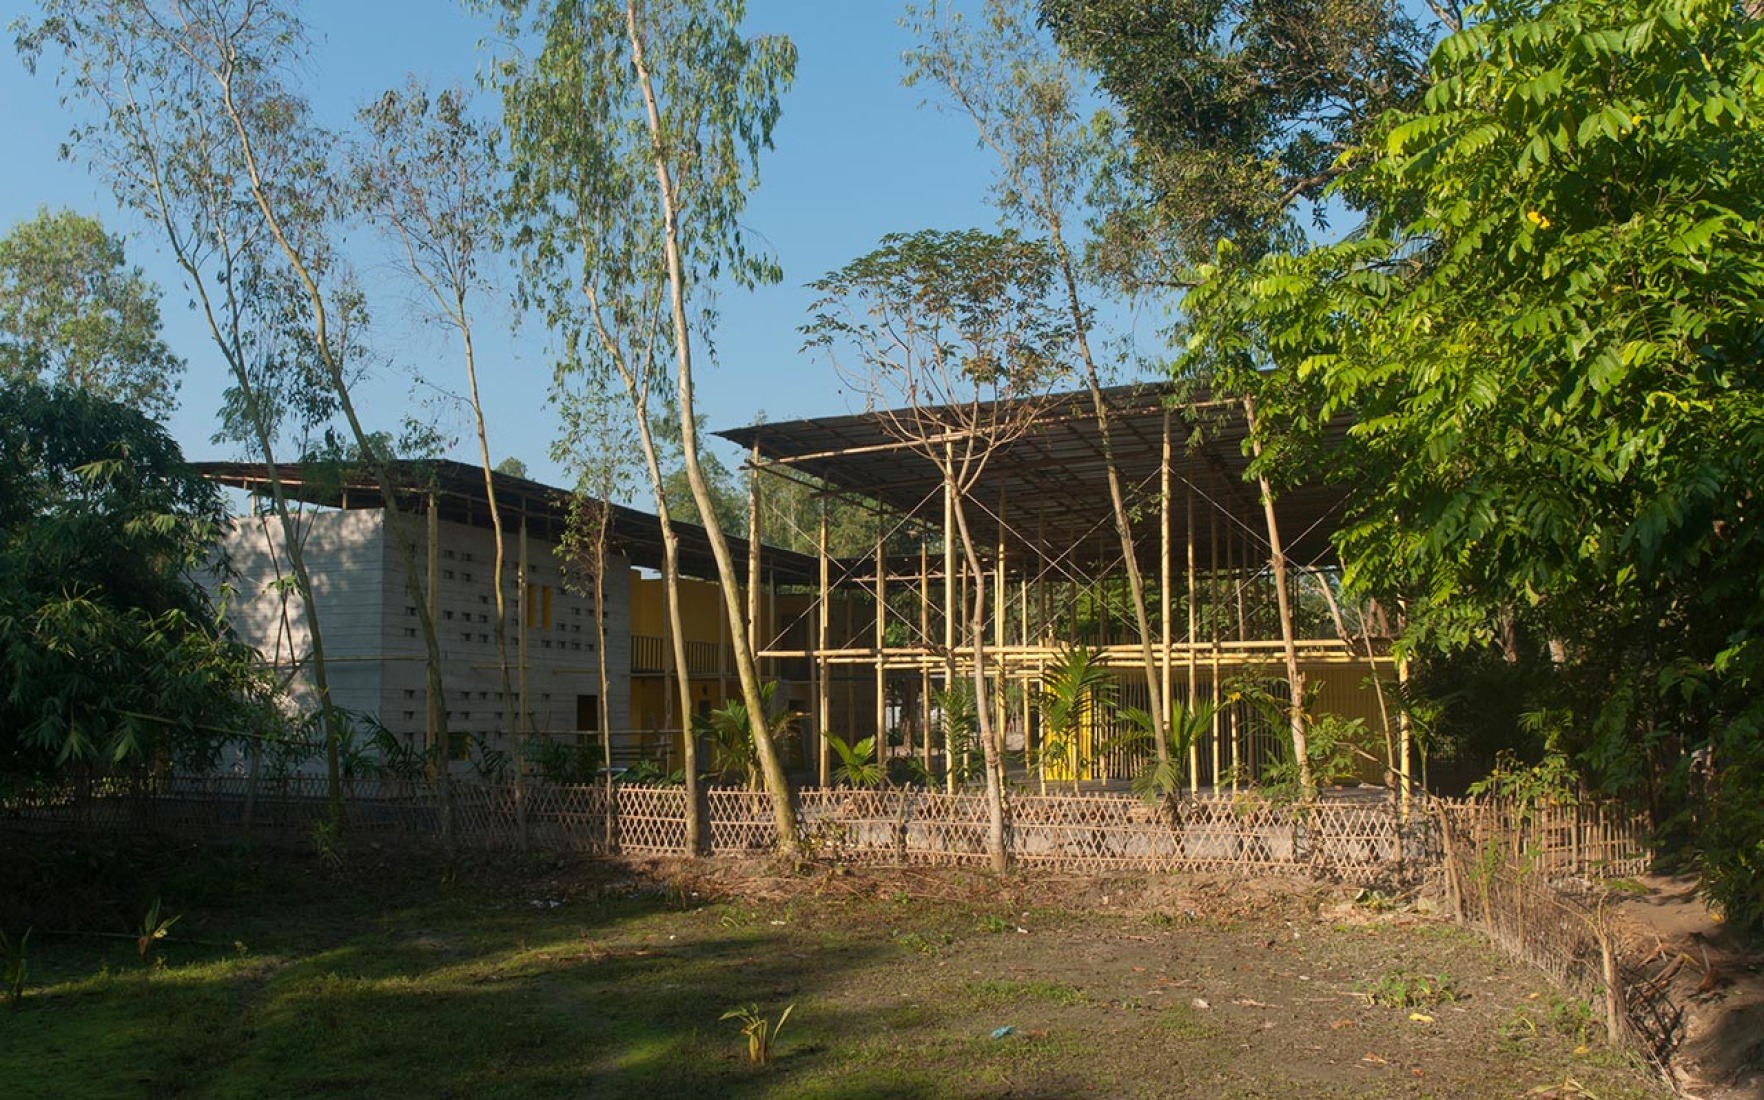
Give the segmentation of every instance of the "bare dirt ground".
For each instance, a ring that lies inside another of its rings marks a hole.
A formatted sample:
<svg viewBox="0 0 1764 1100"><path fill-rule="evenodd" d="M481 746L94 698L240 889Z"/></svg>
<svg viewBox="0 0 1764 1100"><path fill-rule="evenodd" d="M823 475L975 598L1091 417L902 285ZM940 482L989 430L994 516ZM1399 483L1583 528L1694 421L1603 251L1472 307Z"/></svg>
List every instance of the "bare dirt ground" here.
<svg viewBox="0 0 1764 1100"><path fill-rule="evenodd" d="M1679 1039L1669 1065L1682 1094L1702 1100L1756 1100L1764 1096L1764 959L1713 916L1698 894L1696 880L1688 876L1647 876L1638 881L1648 892L1624 898L1616 907L1630 959L1639 963L1670 1012L1675 1012Z"/></svg>

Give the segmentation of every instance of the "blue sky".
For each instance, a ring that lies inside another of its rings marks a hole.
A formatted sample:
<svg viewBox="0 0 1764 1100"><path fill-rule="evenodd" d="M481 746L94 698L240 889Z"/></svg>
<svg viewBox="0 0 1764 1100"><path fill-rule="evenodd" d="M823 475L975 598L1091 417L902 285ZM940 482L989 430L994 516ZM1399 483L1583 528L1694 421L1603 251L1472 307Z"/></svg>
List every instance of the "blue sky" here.
<svg viewBox="0 0 1764 1100"><path fill-rule="evenodd" d="M808 295L802 285L868 250L887 232L989 225L996 219L984 202L993 162L975 146L968 119L920 105L923 92L902 87L900 53L912 44L897 23L902 8L893 0L749 0L750 31L789 34L800 51L796 81L746 220L755 237L768 243L784 268L784 283L753 293L729 293L721 301L717 368L700 374L699 401L710 428L747 424L761 408L771 420L844 413L853 409L830 365L798 351ZM0 60L0 127L9 162L0 177L0 226L8 227L49 204L98 215L110 230L128 235L131 260L142 265L164 290L165 336L189 364L172 430L191 458L247 457L209 443L224 374L152 229L119 212L103 183L56 155L71 120L59 104L51 67L30 78L9 47ZM308 81L316 112L330 125L343 127L360 104L413 73L434 84L471 83L484 56L477 48L488 24L447 0L313 0L304 9L315 40ZM510 336L507 312L486 308L479 318L480 361L494 455L520 456L541 480L558 478L548 453L556 422L545 400L551 372L545 333L532 324ZM356 259L373 300L376 342L395 362L366 390L368 414L376 427L393 428L415 399L408 373L419 369L445 387L464 389L458 354L438 330L414 322L406 289L365 253ZM449 412L443 425L461 438L453 457L476 460L465 420ZM19 0L0 0L0 22L33 10ZM1148 334L1158 325L1155 317L1138 321Z"/></svg>

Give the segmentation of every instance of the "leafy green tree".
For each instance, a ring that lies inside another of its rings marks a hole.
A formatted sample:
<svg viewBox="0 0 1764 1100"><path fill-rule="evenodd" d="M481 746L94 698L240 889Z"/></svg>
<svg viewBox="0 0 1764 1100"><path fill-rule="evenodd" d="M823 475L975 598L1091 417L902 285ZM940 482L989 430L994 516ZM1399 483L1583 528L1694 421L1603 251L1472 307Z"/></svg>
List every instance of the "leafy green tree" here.
<svg viewBox="0 0 1764 1100"><path fill-rule="evenodd" d="M1757 685L1764 672L1764 545L1752 500L1764 468L1764 409L1757 373L1764 332L1755 303L1764 280L1764 125L1764 27L1748 12L1717 0L1562 0L1492 3L1437 49L1425 104L1387 117L1339 186L1375 214L1364 236L1304 256L1268 258L1246 275L1223 263L1188 303L1198 323L1191 359L1234 358L1267 349L1305 407L1280 410L1290 420L1348 410L1360 421L1348 446L1331 457L1361 489L1340 539L1350 589L1408 601L1412 643L1452 650L1501 642L1544 659L1554 671L1533 709L1557 712L1558 742L1602 785L1652 802L1663 821L1690 795L1704 798L1691 833L1711 891L1738 921L1764 924L1764 745ZM1706 760L1707 781L1686 765Z"/></svg>
<svg viewBox="0 0 1764 1100"><path fill-rule="evenodd" d="M186 466L174 441L140 411L72 387L0 379L0 678L10 687L0 695L0 787L46 779L76 766L99 771L151 763L211 766L221 745L242 737L274 735L278 727L274 686L253 651L228 637L202 583L228 519L219 489Z"/></svg>
<svg viewBox="0 0 1764 1100"><path fill-rule="evenodd" d="M510 214L534 284L528 292L568 336L575 363L621 377L634 408L659 513L669 522L656 445L648 426L652 395L671 399L676 407L687 482L717 566L729 622L741 622L739 573L716 513L699 446L694 378L715 317L705 285L719 277L746 288L781 278L775 262L749 245L740 220L794 73L796 52L786 37L743 35L743 0L632 0L584 5L566 0L503 0L499 28L510 41L532 41L536 50L497 63L515 178ZM782 848L794 851L800 842L793 795L766 720L756 662L744 631L734 630L732 650ZM672 358L672 385L658 395L656 367ZM687 837L696 841L696 812Z"/></svg>
<svg viewBox="0 0 1764 1100"><path fill-rule="evenodd" d="M185 365L162 340L158 287L126 260L123 241L108 234L97 220L66 209L54 212L43 208L34 219L17 224L0 242L0 377L42 379L80 387L97 395L137 406L160 420L175 408L178 380Z"/></svg>
<svg viewBox="0 0 1764 1100"><path fill-rule="evenodd" d="M1185 282L1187 265L1211 259L1216 241L1230 238L1249 256L1297 247L1306 239L1305 212L1320 225L1325 213L1325 190L1342 171L1341 154L1361 142L1386 110L1414 103L1424 87L1428 32L1395 0L1046 0L1040 0L1041 14L1063 47L1099 74L1101 87L1120 104L1132 142L1131 167L1140 187L1116 198L1105 253L1129 282ZM1456 4L1432 2L1432 11L1448 28L1457 24Z"/></svg>
<svg viewBox="0 0 1764 1100"><path fill-rule="evenodd" d="M1105 113L1092 122L1084 119L1081 73L1031 21L1026 6L1015 0L988 0L976 22L933 1L920 8L909 7L908 19L922 44L908 54L909 82L941 85L955 106L974 120L981 142L999 158L994 195L1005 223L1045 238L1072 336L1070 352L1090 397L1132 614L1137 628L1157 757L1162 761L1169 756L1165 716L1168 674L1155 653L1151 618L1133 530L1133 513L1146 502L1131 498L1116 463L1112 419L1102 390L1108 373L1093 348L1103 340L1096 319L1094 270L1082 257L1086 226L1096 219L1097 173L1109 165L1102 136L1114 128Z"/></svg>
<svg viewBox="0 0 1764 1100"><path fill-rule="evenodd" d="M987 573L969 524L967 497L996 453L1031 430L1046 406L1046 395L1064 377L1063 352L1070 344L1069 320L1056 296L1055 267L1045 242L969 229L888 235L878 248L809 285L819 296L804 330L810 346L821 348L865 400L882 431L939 474L954 522L944 539L958 542L966 562L971 594L967 604L973 698L988 699L986 651ZM1003 740L989 705L977 706L978 733L985 764L989 854L995 871L1007 870L1003 804ZM957 671L954 652L946 654L945 691L951 690Z"/></svg>
<svg viewBox="0 0 1764 1100"><path fill-rule="evenodd" d="M126 1L97 5L69 0L44 0L42 21L18 28L17 47L32 71L48 51L59 51L69 106L77 112L66 153L84 159L106 180L121 204L153 225L181 271L211 338L232 376L222 407L222 436L246 441L264 464L273 507L307 626L309 652L300 656L314 683L334 816L342 815L341 756L342 717L332 705L318 605L305 562L303 537L283 484L278 456L288 418L303 432L324 424L335 412L334 397L320 379L310 330L299 322L300 287L276 255L250 191L251 176L233 118L215 107L216 82L190 64L184 48L203 36L181 34L175 25L196 15L186 4L166 13ZM273 87L248 83L227 101L234 110L263 114L271 124L286 118ZM258 9L232 27L238 34L284 43L298 41L276 14Z"/></svg>

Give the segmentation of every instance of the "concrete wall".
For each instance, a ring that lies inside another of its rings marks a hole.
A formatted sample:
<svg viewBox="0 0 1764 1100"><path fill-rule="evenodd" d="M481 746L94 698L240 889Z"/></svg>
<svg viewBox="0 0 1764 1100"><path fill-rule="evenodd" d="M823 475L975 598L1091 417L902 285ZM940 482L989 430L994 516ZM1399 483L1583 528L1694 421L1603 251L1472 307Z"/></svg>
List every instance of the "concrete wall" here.
<svg viewBox="0 0 1764 1100"><path fill-rule="evenodd" d="M375 719L420 744L428 724L425 649L415 600L406 586L407 560L425 585L428 567L427 523L423 516L403 516L410 551L388 531L385 512L364 509L315 513L302 518L302 536L325 646L334 703ZM490 530L442 522L436 550L439 575L435 608L450 733L469 734L507 752L516 747L501 733L511 725L520 690L519 639L523 631L517 576L519 529L505 531L504 594L510 679L509 691L503 689L496 646L495 537ZM527 641L526 692L532 727L539 734L568 734L578 729L578 707L600 694L594 598L569 591L553 543L528 539L530 607L524 626ZM280 523L242 517L226 544L239 578L228 616L244 639L280 668L307 657L311 647L301 599L275 583L290 572ZM614 731L630 727L630 566L616 555L607 563L605 604L610 718ZM296 699L310 705L309 684Z"/></svg>

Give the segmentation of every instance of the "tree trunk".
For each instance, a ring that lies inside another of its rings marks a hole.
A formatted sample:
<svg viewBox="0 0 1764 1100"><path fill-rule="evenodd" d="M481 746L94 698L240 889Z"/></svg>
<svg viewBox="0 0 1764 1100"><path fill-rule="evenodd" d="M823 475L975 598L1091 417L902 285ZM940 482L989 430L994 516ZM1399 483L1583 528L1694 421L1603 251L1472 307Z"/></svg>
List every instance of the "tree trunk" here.
<svg viewBox="0 0 1764 1100"><path fill-rule="evenodd" d="M1295 631L1287 583L1287 562L1281 543L1271 484L1264 475L1258 481L1270 546L1270 563L1274 576L1283 647L1289 682L1289 717L1291 738L1303 798L1309 802L1316 798L1317 790L1309 759L1305 712L1305 681L1298 663ZM1260 459L1262 450L1259 440L1254 398L1246 395L1243 404L1254 457Z"/></svg>
<svg viewBox="0 0 1764 1100"><path fill-rule="evenodd" d="M985 605L986 591L985 575L969 532L964 504L953 491L955 516L973 585L973 600L969 612L969 626L973 633L973 681L976 704L976 713L985 771L985 794L988 813L988 850L993 870L1002 873L1010 869L1009 856L1005 843L1005 823L1003 807L1002 758L987 700L984 654Z"/></svg>
<svg viewBox="0 0 1764 1100"><path fill-rule="evenodd" d="M503 526L476 371L474 346L463 297L456 294L454 320L461 333L472 409L495 545L492 575L495 611L494 642L496 647L501 691L506 713L512 711L505 703L514 696L507 649L506 600L503 585L506 557ZM518 719L509 725L514 752L514 785L520 845L524 848L527 841L525 810L526 729Z"/></svg>
<svg viewBox="0 0 1764 1100"><path fill-rule="evenodd" d="M742 632L733 628L741 619L739 579L701 467L694 402L690 324L686 315L685 280L678 219L680 207L661 127L660 115L633 3L626 2L626 17L633 69L644 100L653 149L660 208L665 228L664 252L667 266L677 374L676 390L687 479L715 560L729 623L735 661L763 779L771 799L780 851L795 854L801 846L793 793L766 721L764 700L752 650Z"/></svg>

